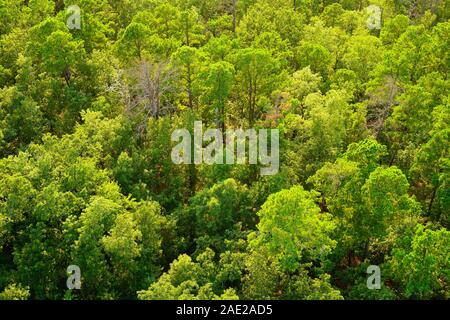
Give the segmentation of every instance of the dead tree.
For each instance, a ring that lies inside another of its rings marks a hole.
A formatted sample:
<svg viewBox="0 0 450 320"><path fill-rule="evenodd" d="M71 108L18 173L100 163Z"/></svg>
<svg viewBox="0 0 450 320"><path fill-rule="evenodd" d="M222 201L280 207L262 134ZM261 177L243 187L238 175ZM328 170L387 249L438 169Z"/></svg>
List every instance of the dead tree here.
<svg viewBox="0 0 450 320"><path fill-rule="evenodd" d="M170 65L167 61L151 62L142 58L135 66L127 70L120 72L118 82L115 86L117 91L119 92L126 107L126 113L133 117L138 116L144 116L138 127L138 132L141 134L145 132L149 118L153 117L157 120L160 115L176 110L173 104L173 98L179 90L178 86L178 82L179 75L177 70Z"/></svg>

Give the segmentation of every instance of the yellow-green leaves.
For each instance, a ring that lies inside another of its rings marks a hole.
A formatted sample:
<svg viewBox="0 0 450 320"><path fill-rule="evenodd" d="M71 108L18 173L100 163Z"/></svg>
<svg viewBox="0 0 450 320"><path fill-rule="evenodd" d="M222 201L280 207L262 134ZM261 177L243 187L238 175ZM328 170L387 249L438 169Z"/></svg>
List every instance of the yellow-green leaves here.
<svg viewBox="0 0 450 320"><path fill-rule="evenodd" d="M401 284L404 289L404 297L411 299L428 299L433 298L450 299L448 288L450 277L450 235L449 231L443 228L435 230L421 226L417 226L415 234L411 241L409 246L405 248L395 248L388 263L395 279Z"/></svg>
<svg viewBox="0 0 450 320"><path fill-rule="evenodd" d="M288 190L283 190L270 196L264 204L258 214L260 221L257 226L258 230L250 244L256 251L259 246L267 246L270 253L278 258L282 266L286 270L294 271L299 268L300 264L325 258L332 250L336 243L329 237L336 226L329 214L320 212L320 207L315 203L318 199L318 194L313 191L309 192L304 190L301 186L295 186Z"/></svg>

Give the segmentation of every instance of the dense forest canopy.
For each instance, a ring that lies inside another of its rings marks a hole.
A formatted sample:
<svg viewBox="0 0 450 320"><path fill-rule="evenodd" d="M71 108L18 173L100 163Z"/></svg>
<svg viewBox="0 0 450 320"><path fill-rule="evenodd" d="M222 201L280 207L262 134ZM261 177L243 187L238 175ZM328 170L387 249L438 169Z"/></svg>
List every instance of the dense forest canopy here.
<svg viewBox="0 0 450 320"><path fill-rule="evenodd" d="M450 103L449 99L450 35L450 0L0 0L0 299L450 299ZM185 128L191 133L197 120L207 129L267 128L279 130L279 171L273 175L261 175L260 164L175 164L171 158L173 130ZM81 289L68 289L66 281L70 264L80 267ZM367 268L378 265L381 275L381 286L373 291L367 287Z"/></svg>

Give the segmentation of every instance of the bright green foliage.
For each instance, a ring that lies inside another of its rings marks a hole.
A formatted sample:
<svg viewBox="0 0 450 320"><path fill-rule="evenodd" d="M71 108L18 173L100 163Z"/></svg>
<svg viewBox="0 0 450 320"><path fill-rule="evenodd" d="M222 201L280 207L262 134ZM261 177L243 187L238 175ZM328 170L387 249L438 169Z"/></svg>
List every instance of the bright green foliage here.
<svg viewBox="0 0 450 320"><path fill-rule="evenodd" d="M279 61L271 56L270 51L263 49L244 48L237 51L230 59L234 65L236 70L236 89L243 94L242 99L243 103L240 107L239 112L242 117L247 117L249 126L252 127L256 120L260 115L262 110L258 106L259 99L263 97L268 97L275 88L276 84L282 80L283 74L280 74L279 65Z"/></svg>
<svg viewBox="0 0 450 320"><path fill-rule="evenodd" d="M447 229L442 228L438 230L429 229L422 226L418 226L413 237L408 239L408 246L393 249L391 258L388 263L393 273L394 277L404 287L404 297L412 299L425 299L436 298L449 299L450 292L448 288L448 284L450 280L450 254L448 249L450 245L450 235Z"/></svg>
<svg viewBox="0 0 450 320"><path fill-rule="evenodd" d="M118 52L121 57L125 59L136 58L142 58L148 46L150 46L149 35L150 37L150 32L149 28L144 25L140 23L131 23L125 30L122 36L118 42L117 41Z"/></svg>
<svg viewBox="0 0 450 320"><path fill-rule="evenodd" d="M71 66L75 64L83 56L82 43L72 41L70 34L64 33L61 31L56 31L50 35L42 46L41 50L42 58L44 61L45 70L52 75L57 76L70 71ZM66 79L67 82L70 81Z"/></svg>
<svg viewBox="0 0 450 320"><path fill-rule="evenodd" d="M315 270L309 270L314 263L326 261L326 257L335 247L336 243L330 236L336 226L330 215L325 213L320 213L320 209L316 202L319 195L314 191L307 192L300 186L295 186L290 189L280 191L270 196L259 211L260 221L257 226L258 231L249 235L249 246L250 252L246 262L248 274L244 279L244 297L254 299L269 299L277 297L291 299L342 299L340 293L329 284L329 275L320 272L317 278L313 277Z"/></svg>
<svg viewBox="0 0 450 320"><path fill-rule="evenodd" d="M283 125L287 142L287 146L282 150L286 159L284 163L293 168L300 181L303 182L327 161L332 161L345 150L346 146L351 142L356 141L366 136L367 132L365 127L364 110L357 108L353 108L348 102L347 92L330 90L325 97L319 93L312 93L305 97L303 107L298 109L299 115L293 113L289 114L284 118Z"/></svg>
<svg viewBox="0 0 450 320"><path fill-rule="evenodd" d="M420 211L418 203L407 194L409 185L405 176L398 168L392 167L387 168L379 167L377 163L385 151L384 146L380 145L373 140L368 139L356 144L351 144L345 154L333 164L327 164L309 179L324 195L328 209L332 213L340 218L340 232L343 232L341 240L344 248L348 251L361 250L363 258L367 258L371 246L379 242L386 241L404 228L411 228L417 221L417 215Z"/></svg>
<svg viewBox="0 0 450 320"><path fill-rule="evenodd" d="M267 1L258 1L250 7L240 23L237 32L240 38L247 44L251 43L257 36L262 34L265 32L278 32L282 38L287 40L294 46L300 38L302 27L303 17L299 11L294 11L290 2L278 1L278 10L273 10L273 1L270 5Z"/></svg>
<svg viewBox="0 0 450 320"><path fill-rule="evenodd" d="M298 49L298 54L297 58L301 67L309 66L314 73L319 73L323 78L327 79L334 65L333 57L326 48L319 44L314 44L306 42L300 45Z"/></svg>
<svg viewBox="0 0 450 320"><path fill-rule="evenodd" d="M316 272L307 270L308 265L299 266L295 272L288 272L271 256L267 247L258 247L257 250L252 250L246 261L246 268L247 274L243 279L243 297L247 299L292 299L315 300L342 300L342 294L330 284L330 276L327 274L321 274L317 277L311 277Z"/></svg>
<svg viewBox="0 0 450 320"><path fill-rule="evenodd" d="M22 93L15 87L11 87L0 90L0 114L2 133L2 139L6 145L4 147L4 153L12 152L17 146L22 147L40 136L43 129L44 122L42 117L42 113L38 105L33 100Z"/></svg>
<svg viewBox="0 0 450 320"><path fill-rule="evenodd" d="M450 191L449 186L450 155L449 151L450 141L450 132L448 125L450 119L450 115L448 106L437 106L433 112L433 128L431 132L429 141L421 146L414 159L411 169L411 175L415 178L417 194L425 201L427 212L433 219L439 221L445 226L449 226L450 220Z"/></svg>
<svg viewBox="0 0 450 320"><path fill-rule="evenodd" d="M214 252L208 248L206 251L197 257L196 261L192 261L190 257L186 255L182 255L170 265L169 271L161 276L158 281L151 285L149 289L138 292L139 299L146 300L234 300L238 298L234 289L230 288L217 293L214 292L212 283L216 275L217 267L212 260L214 257Z"/></svg>
<svg viewBox="0 0 450 320"><path fill-rule="evenodd" d="M258 214L260 221L257 226L259 232L254 239L250 243L251 247L267 246L270 254L279 260L281 267L287 271L293 271L297 269L300 261L312 261L320 259L330 253L336 242L329 238L329 234L334 230L334 224L328 214L320 213L320 209L316 204L318 193L305 191L300 185L287 190L281 191L270 196L264 204Z"/></svg>
<svg viewBox="0 0 450 320"><path fill-rule="evenodd" d="M208 70L204 77L202 89L203 93L200 99L202 103L208 106L205 118L208 119L213 119L216 124L223 130L225 127L226 113L226 107L227 101L230 95L234 79L234 69L232 65L224 61L211 64L208 68Z"/></svg>
<svg viewBox="0 0 450 320"><path fill-rule="evenodd" d="M158 204L138 204L122 195L118 186L109 177L113 175L108 170L99 168L100 162L105 164L111 161L112 151L106 159L100 155L106 150L120 150L120 119L102 120L97 113L86 113L85 124L79 126L74 134L65 136L60 139L49 136L44 137L44 146L31 145L28 151L15 158L2 159L0 166L3 173L15 172L9 175L2 174L0 211L2 239L2 246L11 248L10 258L16 266L15 276L20 282L29 284L31 294L40 298L61 298L61 285L66 277L64 266L75 263L83 270L82 281L86 284L80 294L83 298L128 296L148 284L135 277L153 279L159 274L162 234L170 227L166 219L161 217ZM5 265L1 272L9 272L11 265ZM142 231L151 232L151 236L143 235ZM110 296L114 291L119 296ZM31 223L23 223L26 218Z"/></svg>
<svg viewBox="0 0 450 320"><path fill-rule="evenodd" d="M202 244L205 248L208 246L213 246L220 249L225 236L230 236L229 233L236 232L243 226L246 228L255 224L255 218L250 214L251 210L249 196L249 192L246 186L242 185L233 179L227 179L199 192L189 200L189 205L180 212L180 229L192 228L189 233L193 233L198 242Z"/></svg>
<svg viewBox="0 0 450 320"><path fill-rule="evenodd" d="M339 0L76 0L0 0L0 299L449 299L450 158L449 137L450 0ZM174 130L183 129L193 137L195 121L201 121L203 133L210 129L232 130L241 129L276 129L279 133L279 171L267 177L260 172L263 164L174 164L171 149L181 141L171 141ZM367 289L368 266L379 265L382 279L379 290ZM67 289L69 265L81 267L81 289ZM381 11L380 29L372 26L367 6L378 5ZM71 4L80 7L80 29L72 28L68 20L74 18Z"/></svg>
<svg viewBox="0 0 450 320"><path fill-rule="evenodd" d="M319 86L322 80L321 76L316 73L312 73L310 66L307 67L293 73L287 91L290 93L291 97L297 99L301 101L307 96L312 93L319 91Z"/></svg>
<svg viewBox="0 0 450 320"><path fill-rule="evenodd" d="M198 75L201 69L201 62L202 58L198 50L194 48L187 46L182 46L174 53L172 57L175 65L180 69L182 76L182 84L187 97L182 100L185 100L184 105L188 105L187 106L192 109L196 104L198 99L196 95L195 88L198 87L197 82Z"/></svg>
<svg viewBox="0 0 450 320"><path fill-rule="evenodd" d="M372 71L377 65L382 56L381 41L377 37L371 36L361 36L353 36L347 43L346 53L342 56L342 62L347 69L354 71L359 79L365 82Z"/></svg>
<svg viewBox="0 0 450 320"><path fill-rule="evenodd" d="M20 285L12 284L8 286L0 293L0 300L26 300L28 299L30 294L29 292L29 288L24 288Z"/></svg>

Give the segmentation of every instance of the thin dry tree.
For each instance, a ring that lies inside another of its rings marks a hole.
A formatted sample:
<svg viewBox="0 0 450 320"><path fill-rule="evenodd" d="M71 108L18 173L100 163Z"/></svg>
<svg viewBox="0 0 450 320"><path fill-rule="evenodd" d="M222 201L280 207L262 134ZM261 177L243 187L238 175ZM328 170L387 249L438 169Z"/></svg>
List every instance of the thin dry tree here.
<svg viewBox="0 0 450 320"><path fill-rule="evenodd" d="M119 71L116 83L114 85L114 90L120 94L122 100L125 105L125 112L131 117L143 117L140 122L137 128L138 134L142 134L146 131L148 122L151 117L157 119L160 115L169 113L175 111L174 98L179 91L178 78L179 80L179 72L167 60L163 61L153 62L146 59L140 59L134 66L128 69Z"/></svg>

